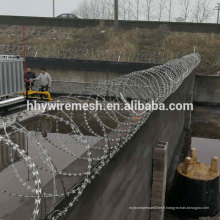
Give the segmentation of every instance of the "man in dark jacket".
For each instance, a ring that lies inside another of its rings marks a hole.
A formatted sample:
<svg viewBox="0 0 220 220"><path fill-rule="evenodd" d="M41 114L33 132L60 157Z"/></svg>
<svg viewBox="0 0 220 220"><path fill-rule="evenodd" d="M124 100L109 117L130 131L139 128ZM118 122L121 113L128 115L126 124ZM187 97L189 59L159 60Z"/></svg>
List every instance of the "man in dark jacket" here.
<svg viewBox="0 0 220 220"><path fill-rule="evenodd" d="M30 87L34 86L34 82L31 80L36 78L36 76L34 72L32 72L31 68L27 68L26 76L25 77L25 82L27 92L30 88Z"/></svg>

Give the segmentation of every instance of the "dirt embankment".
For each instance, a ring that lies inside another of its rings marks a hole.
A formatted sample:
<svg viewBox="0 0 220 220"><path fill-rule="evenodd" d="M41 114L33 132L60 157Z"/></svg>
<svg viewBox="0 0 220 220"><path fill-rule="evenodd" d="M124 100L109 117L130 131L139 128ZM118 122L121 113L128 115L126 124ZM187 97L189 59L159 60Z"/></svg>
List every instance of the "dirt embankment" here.
<svg viewBox="0 0 220 220"><path fill-rule="evenodd" d="M113 28L108 28L101 24L100 26L91 28L73 28L37 27L25 27L26 51L28 56L45 57L75 58L82 59L110 60L113 61L144 62L163 63L171 59L177 58L195 51L200 53L202 57L202 62L198 70L200 73L215 74L220 68L220 35L214 34L180 33L171 32L167 29L149 30L145 29L114 32ZM22 30L20 26L2 26L0 28L0 54L11 54L22 55Z"/></svg>

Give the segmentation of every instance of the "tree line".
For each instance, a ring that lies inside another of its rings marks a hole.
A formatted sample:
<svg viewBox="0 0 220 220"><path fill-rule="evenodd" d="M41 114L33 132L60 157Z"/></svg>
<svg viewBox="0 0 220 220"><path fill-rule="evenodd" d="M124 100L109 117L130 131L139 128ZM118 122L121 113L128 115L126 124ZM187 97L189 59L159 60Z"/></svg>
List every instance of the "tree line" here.
<svg viewBox="0 0 220 220"><path fill-rule="evenodd" d="M213 15L213 5L209 4L214 0L119 0L119 18L122 20L136 20L159 21L169 21L190 22L194 22L201 23L208 22ZM84 18L93 19L114 19L114 0L83 0L82 2L74 12L78 15Z"/></svg>

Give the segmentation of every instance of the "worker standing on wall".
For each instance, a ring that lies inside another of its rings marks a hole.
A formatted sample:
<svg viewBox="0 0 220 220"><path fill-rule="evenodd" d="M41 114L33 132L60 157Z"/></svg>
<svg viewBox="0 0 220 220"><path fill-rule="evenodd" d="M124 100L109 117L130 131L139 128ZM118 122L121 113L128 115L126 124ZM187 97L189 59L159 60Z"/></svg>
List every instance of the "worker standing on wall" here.
<svg viewBox="0 0 220 220"><path fill-rule="evenodd" d="M23 81L25 81L26 91L28 91L33 85L34 87L34 83L31 81L36 78L36 74L33 72L32 72L31 68L27 68L27 71L25 76L25 80Z"/></svg>

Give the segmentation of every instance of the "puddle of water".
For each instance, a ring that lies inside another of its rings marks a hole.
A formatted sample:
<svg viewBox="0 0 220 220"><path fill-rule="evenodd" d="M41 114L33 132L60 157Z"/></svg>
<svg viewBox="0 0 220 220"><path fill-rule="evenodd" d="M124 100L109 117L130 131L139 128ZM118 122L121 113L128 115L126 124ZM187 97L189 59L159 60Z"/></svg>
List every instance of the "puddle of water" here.
<svg viewBox="0 0 220 220"><path fill-rule="evenodd" d="M199 106L195 106L192 117L192 130L191 147L195 148L197 149L197 153L198 161L203 163L210 164L211 162L211 158L216 156L220 158L220 107ZM174 214L173 213L166 210L165 213L165 220L181 220L186 219L188 218L174 216ZM219 171L220 169L220 161L219 163Z"/></svg>
<svg viewBox="0 0 220 220"><path fill-rule="evenodd" d="M193 113L192 128L192 136L195 137L207 138L214 139L220 139L220 107L200 106L195 106Z"/></svg>
<svg viewBox="0 0 220 220"><path fill-rule="evenodd" d="M195 106L194 112L193 113L192 134L192 142L191 146L197 148L198 160L205 163L210 164L211 160L212 157L216 156L220 158L220 107L200 106ZM220 168L220 162L219 164L219 170Z"/></svg>
<svg viewBox="0 0 220 220"><path fill-rule="evenodd" d="M212 163L211 162L211 158L216 156L220 158L220 139L212 139L202 138L192 137L192 144L191 146L197 149L198 160L201 162L208 164ZM220 168L220 162L219 164L219 170Z"/></svg>

